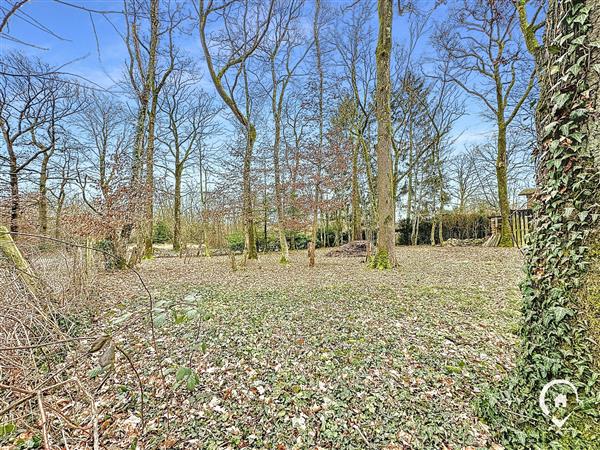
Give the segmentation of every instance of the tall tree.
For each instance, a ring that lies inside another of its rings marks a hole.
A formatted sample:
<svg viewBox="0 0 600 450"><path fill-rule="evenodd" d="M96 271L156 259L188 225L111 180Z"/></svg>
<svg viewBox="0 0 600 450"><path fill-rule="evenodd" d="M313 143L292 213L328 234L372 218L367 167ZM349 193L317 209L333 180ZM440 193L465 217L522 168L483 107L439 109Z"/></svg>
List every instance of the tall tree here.
<svg viewBox="0 0 600 450"><path fill-rule="evenodd" d="M41 79L47 94L43 115L44 119L42 125L33 127L30 132L31 144L41 153L38 183L38 233L45 235L48 231L48 185L51 174L50 170L51 160L61 147L64 147L68 137L67 125L66 121L85 107L85 100L80 88L66 80L61 80L58 76Z"/></svg>
<svg viewBox="0 0 600 450"><path fill-rule="evenodd" d="M600 405L600 355L597 344L600 332L598 299L600 295L600 95L600 75L594 64L600 57L600 8L595 0L552 0L549 4L544 41L538 67L540 84L538 142L536 153L538 192L534 209L534 227L529 239L526 265L527 277L523 287L523 320L520 333L520 358L509 382L509 389L503 389L493 404L483 403L483 411L500 430L508 447L531 448L596 448L600 443L600 422L597 412ZM543 387L553 380L568 380L578 391L579 403L569 416L560 428L545 426L551 419L543 415L537 403ZM496 404L510 405L518 414L503 415L495 408Z"/></svg>
<svg viewBox="0 0 600 450"><path fill-rule="evenodd" d="M128 75L130 84L136 96L137 103L137 119L135 131L133 162L131 177L131 187L134 192L142 192L141 200L146 207L146 216L139 225L138 235L139 244L144 247L144 256L152 257L152 224L153 184L153 155L154 133L153 99L156 91L156 74L159 40L159 0L150 0L148 13L149 19L149 42L143 42L140 19L146 14L137 3L124 0L124 6L126 25L125 41L129 56L128 67ZM144 170L144 158L147 165L145 185L142 181ZM132 199L135 203L141 199Z"/></svg>
<svg viewBox="0 0 600 450"><path fill-rule="evenodd" d="M235 118L244 130L246 139L242 178L243 215L245 226L245 249L248 259L258 259L253 214L251 180L251 166L256 134L256 129L249 115L250 104L246 103L244 112L235 97L236 86L240 77L247 81L246 63L259 47L269 29L274 7L274 0L270 0L267 11L264 15L260 4L255 5L249 0L226 1L200 0L196 11L199 19L199 31L201 43L207 67L216 90ZM218 59L214 59L207 33L207 24L215 15L219 17L223 28L221 37L216 39L222 44ZM230 85L227 81L227 75L232 73L234 78ZM220 68L215 65L219 61L223 61ZM237 16L239 21L233 20ZM243 83L246 88L248 83Z"/></svg>
<svg viewBox="0 0 600 450"><path fill-rule="evenodd" d="M351 202L353 239L361 239L362 233L362 217L359 172L360 156L364 161L364 165L367 183L368 204L367 217L371 220L375 216L376 194L375 182L372 170L370 132L373 121L372 93L374 88L375 74L374 54L372 44L374 34L369 19L372 15L374 8L369 2L361 2L352 9L348 21L342 23L344 33L338 33L335 40L335 44L341 65L344 70L344 78L351 93L351 103L352 109L348 117L351 121L351 132L355 140L352 156L352 197ZM369 229L374 227L370 220Z"/></svg>
<svg viewBox="0 0 600 450"><path fill-rule="evenodd" d="M304 4L303 1L276 1L273 20L273 31L271 39L265 41L266 53L270 68L271 78L271 109L274 124L273 157L274 183L275 197L278 231L281 253L281 262L286 264L289 260L289 251L286 237L284 200L280 159L282 131L282 116L287 90L294 73L302 62L312 45L306 45L306 49L296 56L297 50L303 42L303 36L296 27Z"/></svg>
<svg viewBox="0 0 600 450"><path fill-rule="evenodd" d="M321 198L321 185L322 159L324 136L324 71L322 63L321 24L321 0L315 0L315 9L313 19L313 36L315 48L315 59L318 81L317 93L318 97L318 110L317 114L318 128L318 140L316 148L316 169L314 189L314 198L312 215L311 238L312 243L316 246L318 225L319 205ZM314 265L314 256L310 260L310 265Z"/></svg>
<svg viewBox="0 0 600 450"><path fill-rule="evenodd" d="M5 72L23 74L19 76L3 76L0 81L0 128L6 149L7 155L0 154L0 158L8 162L9 172L10 200L10 232L18 232L21 209L21 197L20 186L23 181L23 175L28 172L40 157L49 151L47 147L33 145L29 137L37 130L47 125L49 121L49 106L57 85L57 75L41 77L35 75L48 72L49 68L39 60L30 59L19 53L10 53L0 61L0 68Z"/></svg>
<svg viewBox="0 0 600 450"><path fill-rule="evenodd" d="M162 132L157 135L158 139L168 150L170 164L164 168L172 175L174 180L173 203L173 249L177 251L181 250L182 225L182 185L184 174L194 154L202 145L202 140L212 126L212 121L219 110L215 108L209 95L195 87L196 80L182 70L176 70L165 88L165 95L160 107L162 115Z"/></svg>
<svg viewBox="0 0 600 450"><path fill-rule="evenodd" d="M522 51L519 37L515 35L518 18L515 8L510 2L493 0L479 0L475 2L465 0L460 8L455 8L448 23L437 31L436 42L443 57L453 64L448 77L469 95L483 104L490 118L495 122L497 139L496 169L498 202L502 218L500 246L512 246L512 236L510 222L510 207L507 177L507 133L532 91L534 84L535 72L527 60L526 54Z"/></svg>
<svg viewBox="0 0 600 450"><path fill-rule="evenodd" d="M379 30L376 52L376 71L377 75L375 99L377 123L377 221L378 224L377 251L373 265L378 268L387 268L396 266L395 243L395 201L393 197L392 164L391 152L392 146L391 103L391 82L390 67L392 43L392 29L393 9L392 2L387 0L378 0Z"/></svg>

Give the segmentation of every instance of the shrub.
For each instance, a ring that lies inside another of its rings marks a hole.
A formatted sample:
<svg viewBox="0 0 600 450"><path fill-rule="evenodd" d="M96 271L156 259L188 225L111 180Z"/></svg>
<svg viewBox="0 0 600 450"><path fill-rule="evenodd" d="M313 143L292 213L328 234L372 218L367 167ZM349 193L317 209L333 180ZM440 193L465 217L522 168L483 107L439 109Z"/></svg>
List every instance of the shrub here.
<svg viewBox="0 0 600 450"><path fill-rule="evenodd" d="M236 252L241 252L244 250L245 242L245 235L241 232L235 232L226 236L226 240L228 244L229 250Z"/></svg>
<svg viewBox="0 0 600 450"><path fill-rule="evenodd" d="M164 221L159 221L154 225L153 236L153 243L162 244L168 242L172 239L172 232L168 224Z"/></svg>

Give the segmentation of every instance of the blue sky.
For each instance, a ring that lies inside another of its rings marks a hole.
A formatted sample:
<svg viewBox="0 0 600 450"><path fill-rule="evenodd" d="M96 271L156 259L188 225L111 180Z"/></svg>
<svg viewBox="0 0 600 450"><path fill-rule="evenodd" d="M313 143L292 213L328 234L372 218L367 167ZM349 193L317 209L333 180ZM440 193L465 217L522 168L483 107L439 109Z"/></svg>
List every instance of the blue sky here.
<svg viewBox="0 0 600 450"><path fill-rule="evenodd" d="M109 88L122 76L124 63L127 58L126 50L121 38L114 28L123 29L123 18L117 14L107 14L106 18L98 14L90 14L85 11L48 0L30 0L10 22L9 35L17 39L42 48L36 48L4 39L0 39L0 52L4 53L12 49L16 49L33 56L37 56L53 66L65 66L63 70L91 81L105 88ZM480 142L493 132L493 125L485 121L479 114L480 109L477 103L469 103L471 114L461 119L457 125L455 133L459 137L455 145L458 151L466 144ZM178 36L178 44L183 47L192 55L197 55L202 67L202 59L198 36L196 30L192 28L190 36L182 35ZM73 4L84 5L88 8L102 10L121 10L122 0L70 0ZM394 41L399 42L407 42L406 19L396 16L394 26ZM426 37L424 36L417 51L417 57L431 51ZM442 21L447 9L441 8L434 13L433 21ZM58 36L54 36L33 26L36 23L42 24ZM420 0L418 4L422 9L434 4L434 0ZM208 91L213 91L209 80L205 78L203 85ZM0 0L5 8L13 0Z"/></svg>

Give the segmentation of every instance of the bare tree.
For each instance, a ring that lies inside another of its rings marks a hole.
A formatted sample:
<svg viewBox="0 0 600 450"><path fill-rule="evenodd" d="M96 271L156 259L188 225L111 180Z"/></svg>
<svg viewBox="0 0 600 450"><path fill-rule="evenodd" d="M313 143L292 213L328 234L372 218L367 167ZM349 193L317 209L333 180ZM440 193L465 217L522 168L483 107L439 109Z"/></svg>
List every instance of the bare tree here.
<svg viewBox="0 0 600 450"><path fill-rule="evenodd" d="M86 99L77 85L69 83L56 77L42 79L43 86L48 92L46 96L47 100L42 114L43 118L41 126L34 126L30 132L31 144L41 152L41 157L39 169L38 192L38 229L40 234L47 235L48 227L48 184L51 159L60 148L64 146L68 138L68 119L83 110L86 106Z"/></svg>
<svg viewBox="0 0 600 450"><path fill-rule="evenodd" d="M275 198L281 256L281 262L286 264L289 260L289 253L285 229L285 215L280 157L282 130L282 116L287 90L294 74L306 56L311 47L309 43L304 50L300 50L300 55L296 56L298 49L304 44L305 38L298 28L304 1L292 1L279 1L275 3L273 18L273 29L271 35L264 42L265 52L269 63L271 75L271 109L274 125L273 160Z"/></svg>
<svg viewBox="0 0 600 450"><path fill-rule="evenodd" d="M465 212L469 203L473 198L477 190L477 185L474 180L476 168L473 156L466 150L453 157L450 163L450 173L449 178L451 182L453 196L456 200L459 212Z"/></svg>
<svg viewBox="0 0 600 450"><path fill-rule="evenodd" d="M377 69L377 81L375 98L378 136L377 147L377 221L378 225L377 248L377 253L375 257L375 266L380 268L396 267L395 242L395 214L392 178L393 174L391 153L392 147L391 108L391 79L390 71L392 32L392 20L393 12L392 3L386 0L378 0L379 26L378 42L376 51Z"/></svg>
<svg viewBox="0 0 600 450"><path fill-rule="evenodd" d="M40 60L31 60L19 53L11 53L0 62L3 71L11 70L24 75L16 77L1 77L0 82L0 128L6 148L7 155L0 155L2 159L8 162L9 170L10 202L10 230L15 233L19 230L20 202L20 179L24 173L30 171L31 165L48 150L44 147L32 146L29 138L32 132L46 124L48 120L47 109L54 91L49 89L45 78L36 77L35 74L48 69Z"/></svg>
<svg viewBox="0 0 600 450"><path fill-rule="evenodd" d="M498 201L502 218L502 231L499 246L512 246L512 238L510 224L510 209L507 182L507 131L521 110L533 89L535 73L521 48L521 42L515 34L518 18L514 6L509 3L490 0L471 2L465 0L460 8L454 10L448 23L437 31L436 44L443 58L451 62L452 69L448 76L469 95L482 103L497 127L497 146L496 169Z"/></svg>
<svg viewBox="0 0 600 450"><path fill-rule="evenodd" d="M344 33L336 33L335 44L344 73L344 77L349 86L352 100L352 110L349 115L351 122L351 132L355 139L355 143L352 155L352 227L354 239L360 239L362 235L362 222L361 199L359 179L359 160L362 155L364 163L369 201L368 219L375 217L376 201L375 179L372 168L370 128L373 122L374 111L372 105L372 96L375 80L375 67L373 47L371 43L374 39L374 33L370 25L374 7L368 2L357 3L351 10L349 19L344 23ZM372 229L372 222L368 225Z"/></svg>
<svg viewBox="0 0 600 450"><path fill-rule="evenodd" d="M321 7L321 0L316 0L313 21L313 37L315 49L315 61L318 80L317 92L318 98L318 110L317 114L318 132L318 139L315 158L316 164L316 168L314 190L314 196L312 216L311 236L312 248L314 250L317 240L319 205L321 198L321 188L320 184L321 180L324 131L324 71L322 63L321 28L321 20L322 16ZM314 252L309 260L309 266L314 266Z"/></svg>
<svg viewBox="0 0 600 450"><path fill-rule="evenodd" d="M200 39L208 70L217 92L246 133L246 145L243 169L243 213L245 225L246 252L248 259L257 259L252 202L251 177L251 165L254 146L256 139L256 129L248 114L249 105L246 100L246 113L241 109L235 96L240 77L247 81L245 68L247 61L256 51L268 31L274 8L274 0L270 1L265 13L260 3L255 4L250 0L226 1L200 0L196 11L198 15ZM220 52L214 57L215 50L211 48L206 29L209 19L219 18L222 26L221 33L215 37L221 46ZM230 85L226 78L233 73ZM222 62L221 67L217 67L218 62Z"/></svg>
<svg viewBox="0 0 600 450"><path fill-rule="evenodd" d="M204 139L213 127L213 121L219 110L214 105L211 97L205 92L198 89L195 85L197 80L189 76L188 71L178 70L173 73L170 82L165 86L164 98L159 109L163 116L161 126L162 130L157 136L159 141L167 148L172 165L164 167L174 177L173 206L173 249L177 251L181 249L182 229L181 225L182 213L182 183L185 171L188 167L195 152L202 147Z"/></svg>

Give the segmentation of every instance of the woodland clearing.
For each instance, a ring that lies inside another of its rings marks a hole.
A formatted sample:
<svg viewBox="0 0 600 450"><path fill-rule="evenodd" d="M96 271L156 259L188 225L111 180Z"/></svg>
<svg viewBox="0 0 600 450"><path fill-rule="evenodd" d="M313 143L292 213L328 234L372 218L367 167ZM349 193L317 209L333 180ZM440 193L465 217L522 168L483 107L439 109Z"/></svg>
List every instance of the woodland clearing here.
<svg viewBox="0 0 600 450"><path fill-rule="evenodd" d="M475 415L471 401L490 383L504 376L514 365L522 258L515 249L467 247L463 248L421 247L398 247L399 268L389 271L369 270L361 258L324 258L319 250L315 269L306 267L306 252L292 252L290 265L279 264L277 254L262 255L259 261L232 272L228 257L160 258L143 262L138 270L152 296L154 327L149 323L149 297L133 271L101 273L94 283L94 311L80 326L80 335L108 333L119 349L112 370L99 372L96 354L86 355L90 343L72 346L63 361L76 354L80 364L76 375L96 398L100 448L135 448L136 442L150 448L488 448L492 445L487 428ZM84 426L90 422L89 405L71 391L60 388L47 397L50 402L62 397L63 414ZM80 435L81 449L90 444L89 431L69 430ZM58 416L50 413L52 426L70 428ZM140 383L144 392L143 418L139 395ZM32 439L32 433L22 432L20 439Z"/></svg>

